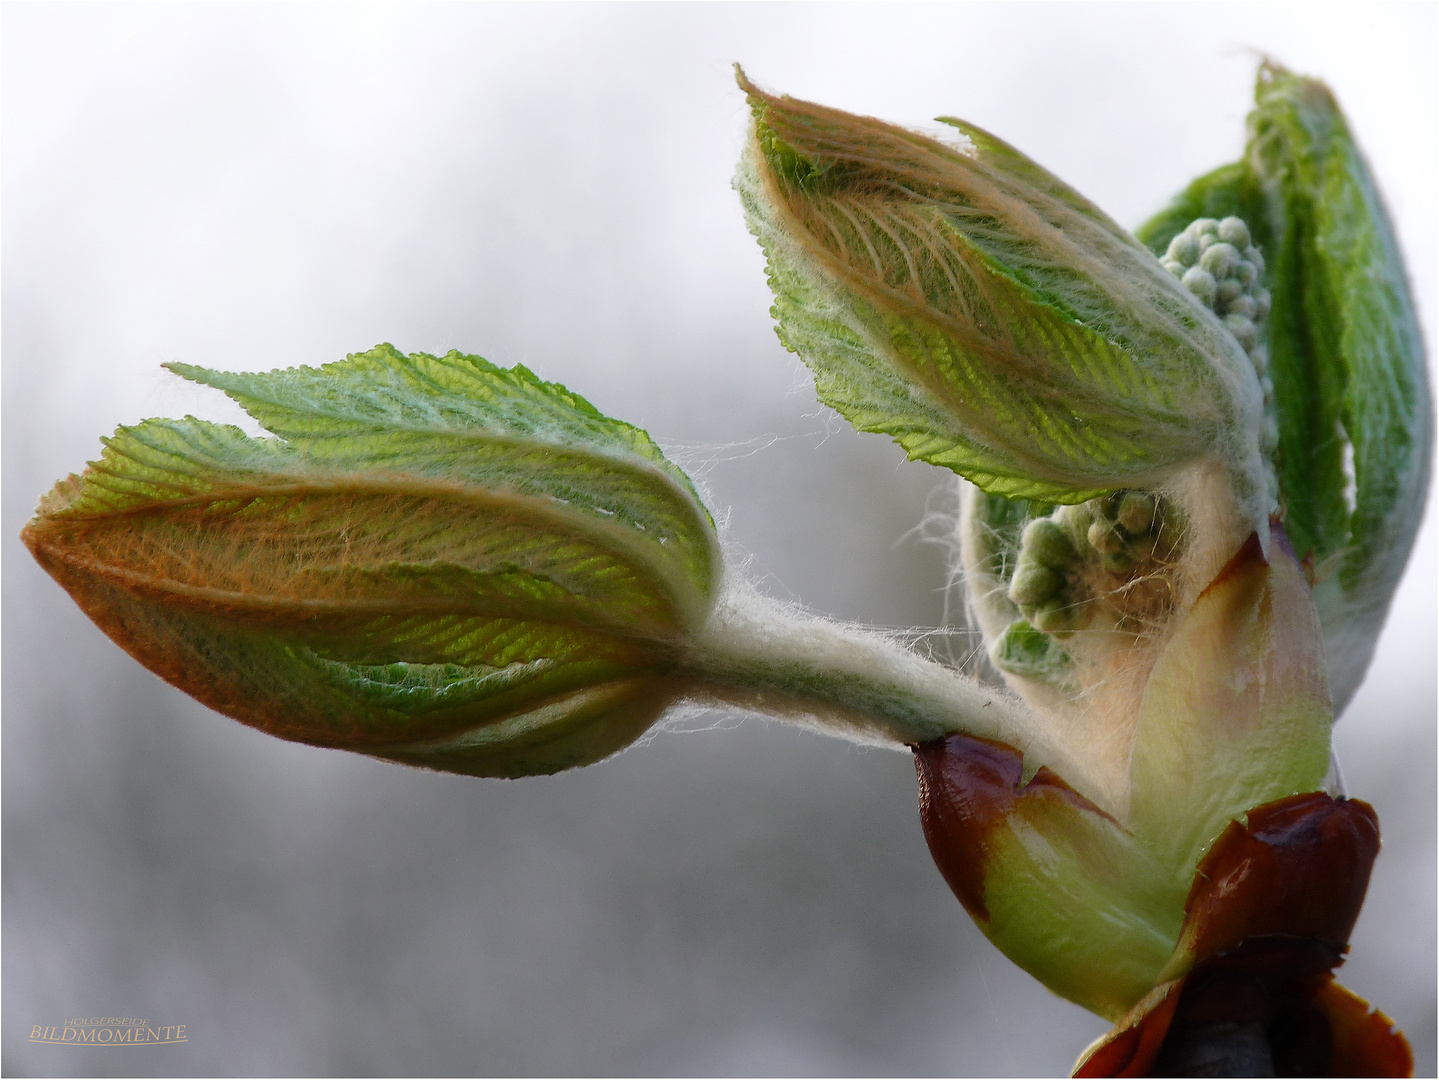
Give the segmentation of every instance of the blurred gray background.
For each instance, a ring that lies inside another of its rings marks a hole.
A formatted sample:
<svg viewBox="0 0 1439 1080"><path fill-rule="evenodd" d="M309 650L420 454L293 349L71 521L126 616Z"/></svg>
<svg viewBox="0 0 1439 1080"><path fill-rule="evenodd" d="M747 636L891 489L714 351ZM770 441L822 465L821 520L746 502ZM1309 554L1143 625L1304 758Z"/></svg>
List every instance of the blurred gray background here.
<svg viewBox="0 0 1439 1080"><path fill-rule="evenodd" d="M99 454L98 436L152 414L238 418L226 400L158 370L169 359L242 370L322 363L387 340L406 350L464 349L568 383L608 412L645 426L706 482L733 556L770 591L834 615L900 627L944 620L945 554L914 531L950 482L877 436L859 436L818 406L803 368L774 339L761 260L729 185L746 117L728 65L738 59L761 85L915 126L955 112L1009 139L1132 225L1198 173L1238 155L1257 50L1331 81L1369 153L1406 248L1428 340L1435 341L1436 8L1263 5L663 6L4 6L3 16L3 1070L8 1074L1056 1074L1106 1026L1011 967L974 929L930 862L918 825L911 761L739 717L696 714L608 763L546 780L492 782L434 775L273 740L202 708L122 655L30 561L15 535L53 481ZM1337 730L1351 791L1379 808L1386 844L1342 980L1402 1021L1424 1074L1435 1071L1435 541L1427 525L1370 678ZM30 1027L99 1013L187 1024L186 1046L72 1050L27 1043Z"/></svg>

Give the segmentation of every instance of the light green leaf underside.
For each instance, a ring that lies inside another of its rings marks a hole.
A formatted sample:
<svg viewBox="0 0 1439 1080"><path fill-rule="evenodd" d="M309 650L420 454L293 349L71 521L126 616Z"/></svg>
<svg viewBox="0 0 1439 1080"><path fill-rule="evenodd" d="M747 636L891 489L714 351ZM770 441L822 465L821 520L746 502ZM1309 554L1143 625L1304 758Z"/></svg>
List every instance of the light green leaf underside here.
<svg viewBox="0 0 1439 1080"><path fill-rule="evenodd" d="M491 725L472 728L460 736L424 741L387 750L378 756L407 764L468 775L515 777L550 773L600 760L638 740L655 722L675 697L671 689L650 680L620 680L580 690L564 698Z"/></svg>
<svg viewBox="0 0 1439 1080"><path fill-rule="evenodd" d="M63 564L54 567L55 576L102 629L145 666L216 710L282 738L390 757L419 741L454 738L537 712L562 720L570 707L605 687L624 687L630 696L648 701L665 695L665 660L638 647L582 632L541 631L515 620L475 620L464 630L464 649L452 648L449 654L492 663L369 663L341 657L356 636L343 627L279 629L191 609L154 603L147 597ZM482 775L523 775L504 767L474 759L461 771ZM567 758L532 771L551 772L585 762ZM444 648L417 648L412 655L445 656ZM587 744L605 743L613 733L585 736ZM620 749L634 734L604 752Z"/></svg>
<svg viewBox="0 0 1439 1080"><path fill-rule="evenodd" d="M1004 176L1020 190L1029 189L1037 196L1059 203L1076 212L1109 234L1123 246L1132 247L1139 241L1101 209L1063 181L1008 143L978 126L953 116L940 116L937 121L956 128L973 144L977 156L991 171Z"/></svg>

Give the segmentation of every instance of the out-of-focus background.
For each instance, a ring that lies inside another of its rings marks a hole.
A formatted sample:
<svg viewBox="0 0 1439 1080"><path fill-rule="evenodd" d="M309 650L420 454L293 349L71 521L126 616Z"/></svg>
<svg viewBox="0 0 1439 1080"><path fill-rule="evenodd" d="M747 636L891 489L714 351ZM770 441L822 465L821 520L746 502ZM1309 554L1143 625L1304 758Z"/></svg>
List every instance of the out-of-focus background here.
<svg viewBox="0 0 1439 1080"><path fill-rule="evenodd" d="M155 415L240 416L219 393L191 389L157 367L168 359L242 370L327 362L387 340L406 350L464 349L565 382L610 413L645 426L705 482L734 557L768 590L834 615L902 627L944 621L945 553L916 528L947 501L951 479L819 408L804 369L774 339L761 257L728 185L747 116L730 62L767 87L915 126L957 113L1011 140L1128 224L1137 224L1193 176L1238 155L1258 52L1330 80L1368 152L1406 249L1428 341L1436 340L1436 7L1178 5L740 6L7 6L3 12L3 929L3 1069L6 1074L1059 1074L1105 1025L1013 969L974 929L930 862L918 824L911 762L747 718L696 714L608 763L554 778L502 783L435 775L276 741L207 710L149 674L103 637L31 561L15 537L41 492L92 457L113 427ZM1427 525L1368 681L1337 730L1350 790L1378 807L1386 841L1343 980L1397 1017L1414 1043L1421 1075L1435 1072L1435 541ZM27 1042L31 1028L98 1014L187 1025L185 1046L64 1049Z"/></svg>

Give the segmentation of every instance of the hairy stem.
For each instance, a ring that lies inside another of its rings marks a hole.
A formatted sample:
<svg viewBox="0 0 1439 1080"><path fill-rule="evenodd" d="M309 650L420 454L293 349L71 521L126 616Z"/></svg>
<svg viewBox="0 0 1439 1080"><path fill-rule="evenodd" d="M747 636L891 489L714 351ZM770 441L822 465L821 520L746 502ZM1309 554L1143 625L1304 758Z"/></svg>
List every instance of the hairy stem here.
<svg viewBox="0 0 1439 1080"><path fill-rule="evenodd" d="M741 588L729 589L694 646L687 666L698 683L699 698L762 712L784 720L864 743L898 748L931 741L958 732L1003 741L1024 750L1041 748L1023 705L1005 692L917 654L889 635L816 617Z"/></svg>

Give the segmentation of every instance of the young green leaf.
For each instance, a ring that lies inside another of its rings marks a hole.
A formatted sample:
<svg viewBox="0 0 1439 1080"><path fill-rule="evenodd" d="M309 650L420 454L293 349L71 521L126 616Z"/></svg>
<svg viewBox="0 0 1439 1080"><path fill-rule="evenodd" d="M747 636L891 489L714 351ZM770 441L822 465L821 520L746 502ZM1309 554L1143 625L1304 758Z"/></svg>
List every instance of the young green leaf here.
<svg viewBox="0 0 1439 1080"><path fill-rule="evenodd" d="M739 76L755 115L753 135L736 181L751 225L766 252L779 335L814 370L820 397L862 429L890 434L914 457L952 468L992 494L1074 504L1114 488L1157 488L1200 458L1221 461L1250 532L1267 515L1258 442L1262 401L1254 371L1231 334L1138 244L1079 194L999 140L954 120L972 143L966 151L879 122L764 93Z"/></svg>
<svg viewBox="0 0 1439 1080"><path fill-rule="evenodd" d="M1319 401L1294 395L1309 408L1280 409L1285 481L1289 504L1327 507L1299 548L1321 565L1332 556L1340 559L1337 573L1317 590L1337 700L1345 701L1363 675L1418 526L1428 483L1432 436L1431 406L1423 346L1400 252L1374 180L1331 93L1323 84L1267 63L1260 71L1246 163L1280 210L1270 227L1280 236L1275 302L1304 315L1276 323L1271 342L1277 401L1302 384L1317 388ZM1313 461L1304 448L1317 445L1338 447L1345 484L1336 491L1332 464ZM1334 529L1334 498L1341 499L1346 530Z"/></svg>
<svg viewBox="0 0 1439 1080"><path fill-rule="evenodd" d="M226 375L185 367L181 372L226 390L283 439L250 439L238 429L193 420L153 420L116 432L100 461L56 487L22 535L36 557L108 634L150 668L217 710L286 738L468 773L510 775L552 771L604 757L639 736L680 689L675 653L713 606L719 565L713 526L688 479L671 466L643 432L601 415L582 399L519 368L507 371L461 354L407 357L383 345L340 364L259 375Z"/></svg>
<svg viewBox="0 0 1439 1080"><path fill-rule="evenodd" d="M1267 282L1272 301L1266 338L1279 438L1278 474L1286 534L1313 569L1335 705L1341 711L1362 679L1419 523L1428 482L1432 436L1431 403L1422 343L1400 253L1375 182L1331 93L1324 85L1268 62L1260 68L1245 158L1200 177L1137 233L1157 255L1195 218L1238 215L1248 222L1268 264Z"/></svg>

